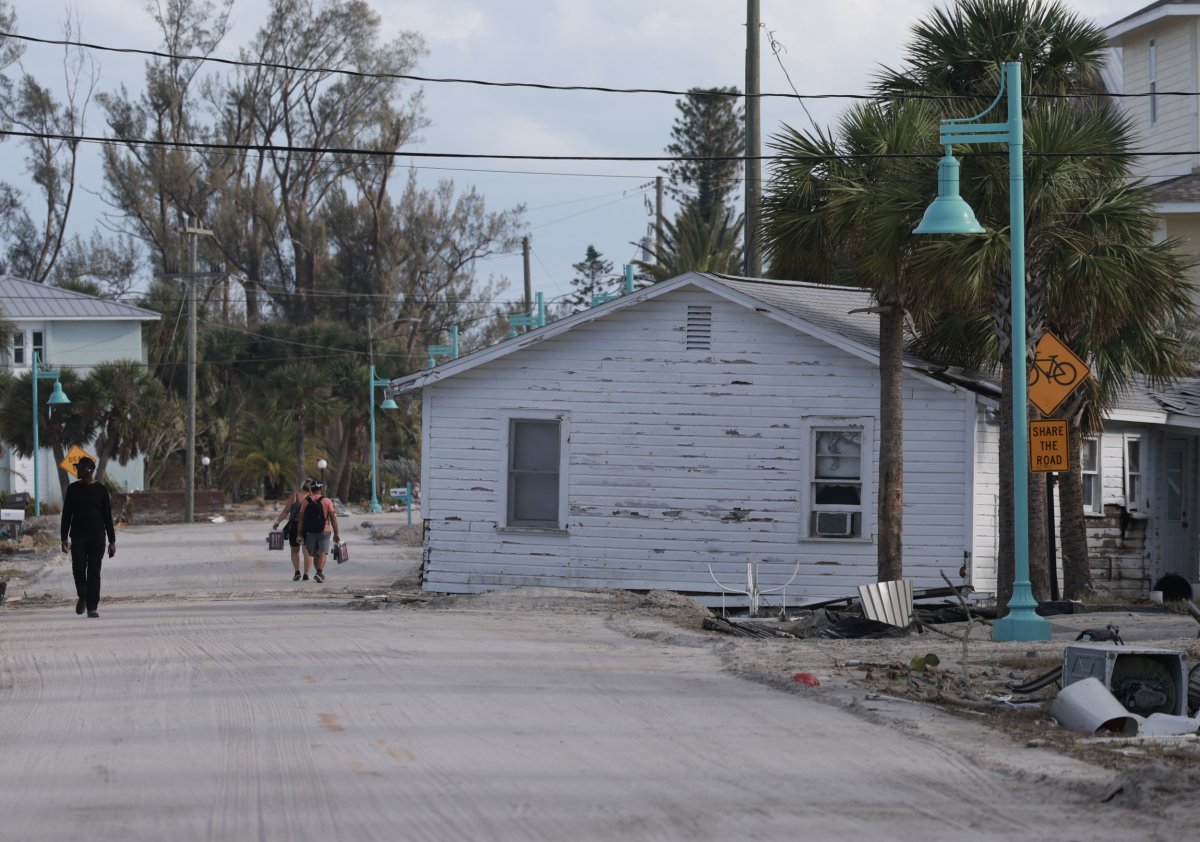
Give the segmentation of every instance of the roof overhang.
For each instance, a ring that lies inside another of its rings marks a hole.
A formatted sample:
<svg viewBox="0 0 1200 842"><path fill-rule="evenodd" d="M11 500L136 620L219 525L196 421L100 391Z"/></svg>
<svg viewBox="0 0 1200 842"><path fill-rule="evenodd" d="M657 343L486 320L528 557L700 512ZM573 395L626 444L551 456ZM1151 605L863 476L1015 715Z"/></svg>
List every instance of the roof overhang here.
<svg viewBox="0 0 1200 842"><path fill-rule="evenodd" d="M1142 9L1116 22L1105 28L1105 34L1110 42L1118 41L1126 35L1140 29L1154 24L1171 17L1200 16L1200 3L1158 3Z"/></svg>

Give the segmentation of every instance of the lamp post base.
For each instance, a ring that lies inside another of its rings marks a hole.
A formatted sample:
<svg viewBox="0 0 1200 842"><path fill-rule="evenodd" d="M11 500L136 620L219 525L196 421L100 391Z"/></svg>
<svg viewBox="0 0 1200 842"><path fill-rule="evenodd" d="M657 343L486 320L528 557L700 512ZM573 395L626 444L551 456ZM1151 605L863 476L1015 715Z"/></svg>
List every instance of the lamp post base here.
<svg viewBox="0 0 1200 842"><path fill-rule="evenodd" d="M377 501L373 500L370 504L370 510L375 513L384 512L384 507Z"/></svg>
<svg viewBox="0 0 1200 842"><path fill-rule="evenodd" d="M1036 613L1036 602L1033 598L1029 582L1019 582L1015 585L1013 595L1009 602L1009 614L993 622L993 641L1043 641L1051 639L1051 623Z"/></svg>

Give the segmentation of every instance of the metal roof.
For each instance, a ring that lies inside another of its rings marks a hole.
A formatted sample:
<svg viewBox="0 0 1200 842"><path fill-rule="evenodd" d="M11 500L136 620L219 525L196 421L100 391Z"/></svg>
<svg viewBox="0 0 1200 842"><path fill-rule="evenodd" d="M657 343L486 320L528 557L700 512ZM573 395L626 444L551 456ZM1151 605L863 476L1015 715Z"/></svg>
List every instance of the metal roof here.
<svg viewBox="0 0 1200 842"><path fill-rule="evenodd" d="M160 319L160 314L142 308L65 289L47 284L34 282L9 276L0 276L0 304L6 317L11 320L43 319L48 320L121 320L154 321Z"/></svg>

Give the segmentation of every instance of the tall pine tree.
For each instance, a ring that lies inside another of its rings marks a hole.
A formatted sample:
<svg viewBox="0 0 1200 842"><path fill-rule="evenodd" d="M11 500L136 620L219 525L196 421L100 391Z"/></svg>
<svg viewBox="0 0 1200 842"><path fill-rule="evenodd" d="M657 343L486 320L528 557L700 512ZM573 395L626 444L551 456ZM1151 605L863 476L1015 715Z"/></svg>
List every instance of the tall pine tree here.
<svg viewBox="0 0 1200 842"><path fill-rule="evenodd" d="M613 263L605 259L590 243L587 248L584 260L572 266L577 275L570 281L574 290L566 301L569 312L575 312L590 306L593 295L611 291L611 284L613 276Z"/></svg>

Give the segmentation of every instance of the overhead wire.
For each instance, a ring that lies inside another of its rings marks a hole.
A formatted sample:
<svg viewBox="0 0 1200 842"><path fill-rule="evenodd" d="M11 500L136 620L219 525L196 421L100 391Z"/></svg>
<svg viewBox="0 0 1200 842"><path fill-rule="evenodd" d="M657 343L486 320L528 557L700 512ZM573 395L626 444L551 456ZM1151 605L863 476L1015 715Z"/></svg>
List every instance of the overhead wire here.
<svg viewBox="0 0 1200 842"><path fill-rule="evenodd" d="M763 92L753 94L737 91L695 88L687 90L645 87L621 87L594 85L572 85L532 82L486 80L461 77L440 77L401 73L364 71L344 68L310 67L274 62L233 59L210 55L178 54L140 48L115 47L71 39L52 39L0 31L0 37L45 45L74 47L91 50L144 56L173 61L183 61L292 72L433 83L573 92L592 92L622 94L653 94L675 96L707 96L717 98L753 98L885 100L891 101L904 99L953 101L979 98L968 95L924 94L910 92L894 94L827 93L821 94L800 94L793 89L793 93ZM1092 98L1101 96L1118 98L1158 96L1200 96L1199 92L1177 91L1158 91L1134 93L1039 93L1025 94L1031 98L1062 99Z"/></svg>

